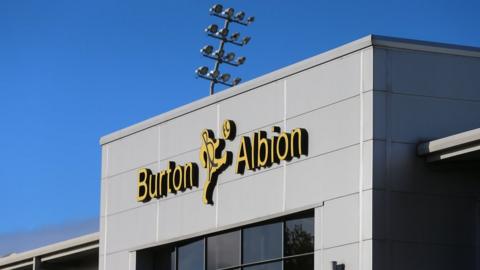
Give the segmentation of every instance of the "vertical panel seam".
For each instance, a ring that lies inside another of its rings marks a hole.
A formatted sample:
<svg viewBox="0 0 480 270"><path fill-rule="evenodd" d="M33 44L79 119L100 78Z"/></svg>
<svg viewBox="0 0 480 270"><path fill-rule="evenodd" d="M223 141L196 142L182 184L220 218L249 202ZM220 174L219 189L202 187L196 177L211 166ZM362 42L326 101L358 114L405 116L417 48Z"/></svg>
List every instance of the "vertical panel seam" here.
<svg viewBox="0 0 480 270"><path fill-rule="evenodd" d="M158 143L157 152L158 150L157 157L157 168L159 172L160 170L161 150L161 131L160 133L161 126L159 125L157 129L158 134L157 139L158 139ZM156 240L158 243L159 239L159 229L160 209L160 200L157 200L156 205Z"/></svg>
<svg viewBox="0 0 480 270"><path fill-rule="evenodd" d="M104 212L104 217L101 217L104 219L104 223L103 230L104 228L103 243L103 254L100 255L103 256L103 270L106 270L106 265L107 257L106 259L107 249L107 243L108 213L108 182L107 184L108 179L105 179L105 185L104 183L105 188L104 192L105 196L104 201L105 199ZM109 171L109 146L107 143L106 148L106 161L105 170L108 175Z"/></svg>
<svg viewBox="0 0 480 270"><path fill-rule="evenodd" d="M219 208L218 210L219 204L219 200L220 184L219 186L217 182L216 189L215 209L215 226L217 229L218 225L218 216ZM220 106L217 102L216 106L217 112L217 136L220 136Z"/></svg>
<svg viewBox="0 0 480 270"><path fill-rule="evenodd" d="M284 84L283 95L284 99L283 102L284 108L283 121L284 129L286 132L287 126L286 120L287 118L287 80L284 80ZM284 212L286 209L286 177L287 171L286 162L283 162L283 192L282 196L283 200L282 209Z"/></svg>
<svg viewBox="0 0 480 270"><path fill-rule="evenodd" d="M364 102L363 89L364 77L363 79L364 73L364 49L360 53L360 96L359 94L360 100L360 129L359 140L360 138L359 147L359 207L359 244L358 265L358 269L362 270L362 266L363 232L363 145L364 123Z"/></svg>

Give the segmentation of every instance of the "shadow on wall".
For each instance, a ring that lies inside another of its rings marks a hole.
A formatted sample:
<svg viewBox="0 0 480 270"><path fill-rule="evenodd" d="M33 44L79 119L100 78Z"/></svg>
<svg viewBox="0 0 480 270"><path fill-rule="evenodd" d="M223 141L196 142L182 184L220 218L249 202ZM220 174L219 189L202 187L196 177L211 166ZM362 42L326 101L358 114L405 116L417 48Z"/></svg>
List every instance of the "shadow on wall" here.
<svg viewBox="0 0 480 270"><path fill-rule="evenodd" d="M23 231L5 234L0 234L0 257L6 256L12 253L19 253L69 239L96 232L99 230L99 217L93 217L88 219L70 222L62 224L52 225L29 231Z"/></svg>

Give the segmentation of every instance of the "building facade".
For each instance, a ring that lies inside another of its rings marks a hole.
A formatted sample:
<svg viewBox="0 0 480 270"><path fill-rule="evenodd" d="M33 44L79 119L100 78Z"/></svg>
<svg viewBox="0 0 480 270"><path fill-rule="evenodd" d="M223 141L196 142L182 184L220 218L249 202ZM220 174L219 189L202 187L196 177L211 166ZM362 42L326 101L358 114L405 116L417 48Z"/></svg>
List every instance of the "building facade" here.
<svg viewBox="0 0 480 270"><path fill-rule="evenodd" d="M480 269L480 167L479 162L480 128L480 49L475 48L368 35L361 39L108 135L101 139L102 157L99 270L212 270L243 269L247 270L408 269Z"/></svg>

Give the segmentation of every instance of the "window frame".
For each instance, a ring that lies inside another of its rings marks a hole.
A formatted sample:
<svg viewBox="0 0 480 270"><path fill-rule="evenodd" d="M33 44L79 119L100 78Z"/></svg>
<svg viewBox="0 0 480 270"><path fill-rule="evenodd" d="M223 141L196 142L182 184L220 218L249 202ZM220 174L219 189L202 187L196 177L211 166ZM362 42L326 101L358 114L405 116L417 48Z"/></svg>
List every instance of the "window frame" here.
<svg viewBox="0 0 480 270"><path fill-rule="evenodd" d="M203 270L208 270L208 238L227 233L239 231L240 235L239 246L239 253L240 264L238 265L221 268L217 268L214 270L242 270L247 267L277 262L282 262L282 270L286 260L291 259L310 256L314 255L315 250L314 245L312 251L293 255L285 256L285 238L286 222L291 220L305 218L313 218L314 223L315 221L315 216L314 209L307 210L280 217L242 226L205 235L168 244L174 247L175 261L175 265L174 270L178 270L179 255L178 248L185 245L201 240L203 241ZM281 236L281 257L246 263L244 263L243 245L244 243L244 230L249 228L281 222L282 231ZM315 223L313 225L313 245L315 242ZM159 248L159 246L146 249L138 250L137 253L151 249Z"/></svg>

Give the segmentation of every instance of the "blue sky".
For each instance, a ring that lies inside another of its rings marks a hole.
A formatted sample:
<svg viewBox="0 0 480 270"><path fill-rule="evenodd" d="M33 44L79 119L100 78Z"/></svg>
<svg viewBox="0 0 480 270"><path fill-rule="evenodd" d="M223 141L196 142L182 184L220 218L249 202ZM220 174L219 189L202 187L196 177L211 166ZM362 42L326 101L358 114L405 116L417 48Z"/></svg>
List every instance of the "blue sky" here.
<svg viewBox="0 0 480 270"><path fill-rule="evenodd" d="M100 156L99 138L104 135L208 95L208 82L195 78L193 71L198 65L213 64L199 54L199 49L205 44L217 45L202 31L208 24L221 21L208 15L208 8L216 2L199 0L127 1L96 0L66 1L1 0L0 5L0 206L2 217L0 223L0 253L32 247L20 244L26 235L45 235L63 226L75 232L37 242L51 241L95 229L99 214ZM480 47L480 1L386 1L298 0L294 1L264 0L221 1L224 6L233 6L257 17L255 23L248 27L236 26L232 28L252 37L251 43L245 48L231 47L233 51L247 57L246 64L240 68L224 70L248 80L372 33L377 34L474 46ZM74 224L88 224L81 229Z"/></svg>

